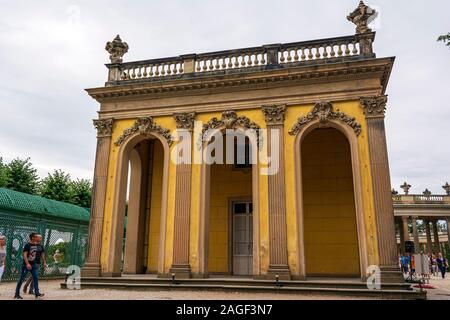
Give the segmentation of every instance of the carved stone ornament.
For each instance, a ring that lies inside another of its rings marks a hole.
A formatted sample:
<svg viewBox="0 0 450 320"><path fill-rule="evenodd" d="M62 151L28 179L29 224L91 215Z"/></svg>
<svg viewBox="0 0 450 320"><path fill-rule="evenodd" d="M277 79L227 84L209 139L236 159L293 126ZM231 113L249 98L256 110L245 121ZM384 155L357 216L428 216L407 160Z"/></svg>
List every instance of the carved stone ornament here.
<svg viewBox="0 0 450 320"><path fill-rule="evenodd" d="M122 57L123 57L125 53L127 53L129 48L127 43L122 41L119 35L117 35L112 42L107 42L105 49L110 55L111 64L112 63L121 63L122 61Z"/></svg>
<svg viewBox="0 0 450 320"><path fill-rule="evenodd" d="M356 121L354 117L351 117L344 113L339 111L340 110L334 111L331 102L317 102L312 111L307 115L298 119L292 128L289 134L295 136L301 131L304 126L314 120L318 119L321 125L325 125L331 120L338 120L345 123L352 128L357 136L359 136L361 132L361 125Z"/></svg>
<svg viewBox="0 0 450 320"><path fill-rule="evenodd" d="M202 131L202 135L200 136L200 140L198 144L200 148L202 143L202 142L206 141L208 135L208 131L211 130L224 128L227 129L235 129L241 127L247 130L255 130L257 138L258 147L262 147L262 138L259 132L260 126L245 116L237 116L236 112L232 110L222 112L221 120L215 117L213 118L203 125Z"/></svg>
<svg viewBox="0 0 450 320"><path fill-rule="evenodd" d="M114 121L111 117L110 119L95 119L93 120L93 124L97 131L97 135L100 136L109 136L112 134L113 122Z"/></svg>
<svg viewBox="0 0 450 320"><path fill-rule="evenodd" d="M408 195L409 193L409 191L411 187L411 185L406 182L404 182L404 184L399 187L402 189L403 189L405 195Z"/></svg>
<svg viewBox="0 0 450 320"><path fill-rule="evenodd" d="M379 96L374 96L362 97L360 98L361 104L364 110L364 114L368 117L383 117L385 113L386 109L387 99L387 95L381 95Z"/></svg>
<svg viewBox="0 0 450 320"><path fill-rule="evenodd" d="M443 186L442 187L446 192L447 195L450 195L450 186L448 182L445 182L447 183Z"/></svg>
<svg viewBox="0 0 450 320"><path fill-rule="evenodd" d="M195 112L190 112L192 113L177 113L173 114L174 120L175 118L176 124L178 129L182 129L193 130L194 128L194 122L196 114Z"/></svg>
<svg viewBox="0 0 450 320"><path fill-rule="evenodd" d="M137 132L144 136L148 136L152 133L157 133L164 137L167 141L170 147L173 142L173 138L171 135L169 130L162 127L158 125L156 125L152 117L144 117L136 120L136 121L132 127L124 130L122 134L115 143L116 146L120 146L126 139Z"/></svg>
<svg viewBox="0 0 450 320"><path fill-rule="evenodd" d="M284 123L286 110L286 106L284 105L281 105L277 106L264 106L262 107L262 111L264 114L266 123L269 125L279 125Z"/></svg>
<svg viewBox="0 0 450 320"><path fill-rule="evenodd" d="M423 195L429 198L432 194L432 192L426 188L424 192L423 191Z"/></svg>
<svg viewBox="0 0 450 320"><path fill-rule="evenodd" d="M356 25L356 33L358 34L367 33L373 31L367 26L378 16L378 12L366 5L361 0L358 6L352 13L350 13L347 17L348 20Z"/></svg>

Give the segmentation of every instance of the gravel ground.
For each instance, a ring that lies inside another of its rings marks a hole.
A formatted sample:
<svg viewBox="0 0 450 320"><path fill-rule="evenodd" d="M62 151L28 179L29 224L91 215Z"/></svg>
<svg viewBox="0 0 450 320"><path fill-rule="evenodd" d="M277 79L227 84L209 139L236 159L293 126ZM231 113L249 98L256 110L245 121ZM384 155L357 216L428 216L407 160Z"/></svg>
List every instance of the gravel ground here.
<svg viewBox="0 0 450 320"><path fill-rule="evenodd" d="M46 294L43 299L50 300L270 300L274 299L279 300L343 300L356 299L353 297L347 297L331 295L312 295L265 293L235 292L188 290L184 291L178 290L168 291L170 290L136 290L114 289L94 289L68 290L60 289L61 280L54 280L46 281L44 280L40 282L41 292ZM15 283L8 282L6 283L0 283L0 300L11 300L14 294L15 287ZM23 298L33 300L34 296L26 294L22 294ZM364 298L355 298L359 300Z"/></svg>
<svg viewBox="0 0 450 320"><path fill-rule="evenodd" d="M364 298L347 297L336 295L318 295L296 294L268 293L236 292L189 290L184 291L176 290L171 291L165 290L151 290L99 289L68 290L60 289L61 280L54 280L46 281L44 280L40 282L41 292L45 293L44 299L49 300L273 300L271 299L281 300L364 300ZM443 280L439 277L432 277L430 284L436 287L436 289L429 289L428 298L434 300L450 300L450 275L447 279ZM15 283L11 282L0 283L0 300L11 300L14 294ZM26 299L34 299L33 295L21 294Z"/></svg>

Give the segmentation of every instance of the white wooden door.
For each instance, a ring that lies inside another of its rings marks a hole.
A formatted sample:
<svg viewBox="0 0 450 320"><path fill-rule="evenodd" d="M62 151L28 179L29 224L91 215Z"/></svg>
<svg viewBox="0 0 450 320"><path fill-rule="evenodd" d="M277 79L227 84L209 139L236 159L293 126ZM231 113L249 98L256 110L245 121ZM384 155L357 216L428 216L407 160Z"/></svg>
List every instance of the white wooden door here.
<svg viewBox="0 0 450 320"><path fill-rule="evenodd" d="M253 230L252 207L252 202L239 202L232 202L232 214L233 236L233 275L252 275L253 263Z"/></svg>

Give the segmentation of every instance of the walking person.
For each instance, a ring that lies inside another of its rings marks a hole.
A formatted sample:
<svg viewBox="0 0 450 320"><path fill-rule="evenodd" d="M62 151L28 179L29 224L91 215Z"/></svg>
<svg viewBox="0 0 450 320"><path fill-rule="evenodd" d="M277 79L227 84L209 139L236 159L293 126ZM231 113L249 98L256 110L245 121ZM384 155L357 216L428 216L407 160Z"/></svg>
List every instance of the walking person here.
<svg viewBox="0 0 450 320"><path fill-rule="evenodd" d="M409 270L408 265L408 260L407 256L403 255L401 257L401 261L402 269L404 274L407 275Z"/></svg>
<svg viewBox="0 0 450 320"><path fill-rule="evenodd" d="M442 253L439 253L438 256L437 260L436 258L437 264L437 265L441 273L442 279L446 279L445 278L446 271L449 266L447 259L444 257L443 257Z"/></svg>
<svg viewBox="0 0 450 320"><path fill-rule="evenodd" d="M0 283L5 270L6 264L6 237L4 236L0 236Z"/></svg>
<svg viewBox="0 0 450 320"><path fill-rule="evenodd" d="M20 295L20 289L29 271L33 279L34 292L36 299L45 296L39 292L38 278L41 260L45 269L46 265L45 256L43 247L40 243L42 239L41 235L33 232L30 236L31 241L24 245L23 252L23 263L19 279L17 284L14 299L23 299Z"/></svg>
<svg viewBox="0 0 450 320"><path fill-rule="evenodd" d="M436 258L434 254L432 254L432 270L433 276L437 276L438 275L437 264Z"/></svg>

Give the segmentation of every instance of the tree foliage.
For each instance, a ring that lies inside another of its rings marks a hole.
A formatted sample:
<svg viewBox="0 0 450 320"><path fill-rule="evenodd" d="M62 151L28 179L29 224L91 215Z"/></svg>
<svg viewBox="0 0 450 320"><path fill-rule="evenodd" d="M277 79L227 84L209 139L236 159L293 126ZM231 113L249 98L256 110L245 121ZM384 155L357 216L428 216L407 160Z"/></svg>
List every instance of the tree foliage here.
<svg viewBox="0 0 450 320"><path fill-rule="evenodd" d="M7 177L6 166L3 162L3 158L1 156L0 159L0 188L5 188L7 185Z"/></svg>
<svg viewBox="0 0 450 320"><path fill-rule="evenodd" d="M71 198L71 184L70 175L65 173L61 170L54 170L52 174L49 173L47 177L43 179L40 183L39 190L39 194L44 197L55 200L65 202L70 202Z"/></svg>
<svg viewBox="0 0 450 320"><path fill-rule="evenodd" d="M33 166L29 158L23 159L15 158L10 163L5 166L6 183L5 186L6 188L30 194L35 194L37 190L38 184L39 178L38 180L37 170Z"/></svg>
<svg viewBox="0 0 450 320"><path fill-rule="evenodd" d="M78 179L75 181L71 181L70 186L70 190L71 198L69 202L85 208L90 208L91 204L92 190L92 185L90 181L86 179Z"/></svg>
<svg viewBox="0 0 450 320"><path fill-rule="evenodd" d="M89 208L91 204L92 188L91 182L87 179L83 179L71 180L70 175L59 169L49 173L44 179L39 180L36 169L33 166L29 158L24 160L17 158L13 160L8 164L4 163L3 158L0 156L0 188L6 188L30 194L38 195L50 199L74 204L82 207Z"/></svg>

